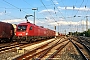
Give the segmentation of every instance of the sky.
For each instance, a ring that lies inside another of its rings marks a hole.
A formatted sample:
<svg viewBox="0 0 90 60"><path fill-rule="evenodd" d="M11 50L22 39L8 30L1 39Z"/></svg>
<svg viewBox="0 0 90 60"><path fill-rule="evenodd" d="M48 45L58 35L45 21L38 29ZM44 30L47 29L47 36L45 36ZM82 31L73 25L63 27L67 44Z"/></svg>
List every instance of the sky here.
<svg viewBox="0 0 90 60"><path fill-rule="evenodd" d="M57 32L65 34L65 33L72 32L77 32L75 31L81 32L86 31L86 26L88 27L87 29L90 29L90 0L0 0L0 21L5 22L7 22L13 24L18 24L24 22L26 22L25 16L28 15L33 15L27 18L29 22L34 23L34 12L35 12L35 24L39 26L45 26L43 27L48 28L54 30L55 30L54 28L56 25L56 30ZM36 11L32 10L33 9L37 9L38 10L34 10ZM87 20L87 24L86 22Z"/></svg>

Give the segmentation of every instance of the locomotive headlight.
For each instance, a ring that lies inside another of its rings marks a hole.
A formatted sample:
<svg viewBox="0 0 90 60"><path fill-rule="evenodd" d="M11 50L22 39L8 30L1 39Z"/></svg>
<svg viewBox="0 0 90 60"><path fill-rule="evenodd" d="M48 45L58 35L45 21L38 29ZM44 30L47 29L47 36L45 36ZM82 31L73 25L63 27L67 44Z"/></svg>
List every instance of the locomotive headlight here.
<svg viewBox="0 0 90 60"><path fill-rule="evenodd" d="M25 34L28 35L28 33Z"/></svg>

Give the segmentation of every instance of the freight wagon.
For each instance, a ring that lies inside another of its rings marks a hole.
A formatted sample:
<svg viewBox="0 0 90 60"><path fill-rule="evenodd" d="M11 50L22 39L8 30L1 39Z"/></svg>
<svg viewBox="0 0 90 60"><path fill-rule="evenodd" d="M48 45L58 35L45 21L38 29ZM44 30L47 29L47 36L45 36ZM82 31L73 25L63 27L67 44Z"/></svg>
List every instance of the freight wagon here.
<svg viewBox="0 0 90 60"><path fill-rule="evenodd" d="M14 29L12 25L13 24L2 22L0 22L0 42L3 41L9 42L12 41L12 38L14 34Z"/></svg>
<svg viewBox="0 0 90 60"><path fill-rule="evenodd" d="M22 41L29 42L43 39L51 38L55 37L55 31L49 29L39 26L36 25L29 22L25 23L21 23L17 25L16 31L15 35L17 36L17 41L21 42Z"/></svg>

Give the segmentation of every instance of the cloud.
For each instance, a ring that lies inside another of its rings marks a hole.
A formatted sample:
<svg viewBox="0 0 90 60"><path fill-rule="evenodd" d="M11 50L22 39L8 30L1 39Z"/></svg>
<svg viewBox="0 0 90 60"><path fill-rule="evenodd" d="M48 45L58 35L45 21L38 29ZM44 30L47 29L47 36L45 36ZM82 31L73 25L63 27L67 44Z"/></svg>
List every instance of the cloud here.
<svg viewBox="0 0 90 60"><path fill-rule="evenodd" d="M43 10L38 13L45 13L45 14L49 13L49 12L53 14L53 13L58 12L53 10L53 9L46 9L48 10Z"/></svg>
<svg viewBox="0 0 90 60"><path fill-rule="evenodd" d="M54 4L59 4L57 0L52 0ZM52 1L50 0L45 0L48 1Z"/></svg>
<svg viewBox="0 0 90 60"><path fill-rule="evenodd" d="M53 20L44 20L46 21L40 20L36 20L36 24L44 24L48 25L46 24L55 25L57 26L58 24L56 23L59 23L59 25L82 25L80 24L86 25L86 21L82 20L84 21L76 21L78 22L70 21L61 20L57 22L56 22ZM12 19L10 20L3 20L2 22L15 23L27 22L26 21L26 19ZM32 23L34 22L32 20L28 20ZM88 25L90 25L90 22L88 20Z"/></svg>
<svg viewBox="0 0 90 60"><path fill-rule="evenodd" d="M0 12L0 15L4 15L5 13L4 12Z"/></svg>
<svg viewBox="0 0 90 60"><path fill-rule="evenodd" d="M59 4L57 0L52 1L55 3L53 4Z"/></svg>
<svg viewBox="0 0 90 60"><path fill-rule="evenodd" d="M18 23L26 22L26 19L22 18L24 19L10 19L2 20L2 22L7 22L13 24L20 24ZM27 20L32 23L34 22L31 20Z"/></svg>
<svg viewBox="0 0 90 60"><path fill-rule="evenodd" d="M0 15L10 14L12 12L0 12Z"/></svg>
<svg viewBox="0 0 90 60"><path fill-rule="evenodd" d="M76 21L78 22L71 21L67 21L63 20L61 21L49 23L52 25L56 25L57 27L59 22L59 25L73 25L71 26L77 25L75 26L82 25L86 25L86 21ZM88 20L88 25L90 25L90 22Z"/></svg>
<svg viewBox="0 0 90 60"><path fill-rule="evenodd" d="M88 8L83 7L77 8L79 7L72 8L74 7L59 7L61 6L57 7L61 10L66 10L64 9L71 10L75 10L86 11L90 10L90 8L86 7Z"/></svg>
<svg viewBox="0 0 90 60"><path fill-rule="evenodd" d="M45 26L43 27L48 28L54 30L54 26L57 26L58 27L58 23L59 23L59 27L62 31L61 30L61 34L63 31L68 29L67 33L68 32L72 30L73 32L77 31L78 28L78 31L82 31L82 27L84 27L83 30L85 30L86 22L85 20L81 21L71 21L61 20L56 22L53 20L47 19L49 20L42 21L44 20L38 20L36 21L36 25L41 26ZM90 22L88 20L88 28L90 26ZM58 31L58 29L57 27L56 31Z"/></svg>
<svg viewBox="0 0 90 60"><path fill-rule="evenodd" d="M2 22L14 23L24 22L26 20L24 19L9 19L7 20L2 20Z"/></svg>
<svg viewBox="0 0 90 60"><path fill-rule="evenodd" d="M49 25L56 26L54 25L58 26L57 22L58 23L60 24L58 25L66 26L70 25L75 26L76 25L77 26L82 25L86 25L86 21L85 20L81 21L69 21L68 19L68 21L62 18L56 19L57 21L56 23L55 20L51 19L50 17L46 17L46 19L42 20L36 20L36 23L39 24L44 25L42 24L47 25ZM88 25L90 25L90 21L88 21Z"/></svg>

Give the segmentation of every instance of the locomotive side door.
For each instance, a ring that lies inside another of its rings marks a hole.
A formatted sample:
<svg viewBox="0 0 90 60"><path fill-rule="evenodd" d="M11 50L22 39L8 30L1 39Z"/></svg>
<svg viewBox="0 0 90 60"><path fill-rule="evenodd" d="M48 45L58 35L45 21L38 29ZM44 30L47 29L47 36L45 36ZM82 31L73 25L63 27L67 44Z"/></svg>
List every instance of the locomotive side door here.
<svg viewBox="0 0 90 60"><path fill-rule="evenodd" d="M31 25L29 28L29 36L33 36L34 34L34 27Z"/></svg>

